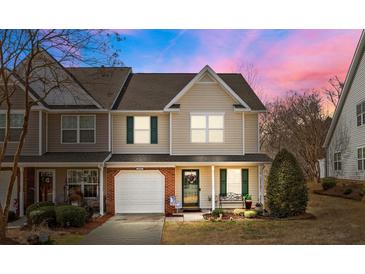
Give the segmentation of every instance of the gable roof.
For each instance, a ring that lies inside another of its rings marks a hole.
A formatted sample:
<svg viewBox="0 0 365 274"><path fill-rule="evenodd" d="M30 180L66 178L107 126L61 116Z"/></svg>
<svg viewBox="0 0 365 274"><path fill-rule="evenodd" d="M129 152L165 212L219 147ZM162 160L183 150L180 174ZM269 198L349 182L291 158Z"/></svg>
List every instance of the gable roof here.
<svg viewBox="0 0 365 274"><path fill-rule="evenodd" d="M328 147L336 127L343 108L347 97L349 93L355 76L361 60L362 56L365 51L365 39L364 30L363 30L349 69L348 73L345 80L343 89L342 94L336 107L330 127L327 133L323 147Z"/></svg>
<svg viewBox="0 0 365 274"><path fill-rule="evenodd" d="M145 110L149 111L154 110L162 110L199 74L196 73L133 73L121 94L119 100L119 104L116 104L113 109L118 110L136 110L138 111ZM237 73L218 73L217 76L219 76L224 82L237 96L241 100L246 103L252 111L266 111L265 107L241 74Z"/></svg>
<svg viewBox="0 0 365 274"><path fill-rule="evenodd" d="M126 80L131 72L131 68L127 67L69 67L65 69L67 69L88 91L104 108L110 109L114 103L123 87Z"/></svg>

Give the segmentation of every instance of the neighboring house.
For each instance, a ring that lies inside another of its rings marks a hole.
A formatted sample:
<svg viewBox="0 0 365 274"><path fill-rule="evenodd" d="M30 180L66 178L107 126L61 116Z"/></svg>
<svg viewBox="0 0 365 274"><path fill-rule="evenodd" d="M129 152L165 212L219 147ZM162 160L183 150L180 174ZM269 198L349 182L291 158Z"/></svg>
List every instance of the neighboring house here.
<svg viewBox="0 0 365 274"><path fill-rule="evenodd" d="M18 184L14 191L14 199L18 199L20 215L24 214L24 208L34 202L47 200L62 203L69 201L70 192L76 190L82 192L86 200L93 206L99 208L100 213L173 213L174 208L170 203L170 198L175 196L185 209L215 209L219 195L228 193L251 194L255 202L264 202L264 183L263 166L271 161L269 157L259 151L259 135L258 116L267 110L244 79L241 74L216 74L208 65L198 73L132 73L130 68L62 68L72 84L71 92L62 97L60 92L50 96L32 111L31 124L19 165ZM14 97L14 142L16 142L16 123L22 124L22 97L19 89L19 95ZM7 182L10 172L3 169L1 182ZM10 168L13 151L11 147L5 164ZM1 183L0 195L4 195L5 184ZM33 92L37 93L36 85Z"/></svg>
<svg viewBox="0 0 365 274"><path fill-rule="evenodd" d="M333 119L324 144L326 151L326 175L342 179L359 180L365 180L365 54L365 38L363 31L347 76L345 82L342 94L334 114Z"/></svg>

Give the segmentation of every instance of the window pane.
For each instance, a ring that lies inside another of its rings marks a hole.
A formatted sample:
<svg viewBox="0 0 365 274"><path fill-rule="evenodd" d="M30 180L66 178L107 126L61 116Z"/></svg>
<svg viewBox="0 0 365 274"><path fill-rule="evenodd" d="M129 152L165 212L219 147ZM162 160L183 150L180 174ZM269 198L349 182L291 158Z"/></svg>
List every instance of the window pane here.
<svg viewBox="0 0 365 274"><path fill-rule="evenodd" d="M223 142L223 130L209 130L209 142Z"/></svg>
<svg viewBox="0 0 365 274"><path fill-rule="evenodd" d="M209 115L208 119L209 123L209 129L222 129L223 127L223 115Z"/></svg>
<svg viewBox="0 0 365 274"><path fill-rule="evenodd" d="M363 149L362 158L365 158L365 146Z"/></svg>
<svg viewBox="0 0 365 274"><path fill-rule="evenodd" d="M65 129L76 129L77 127L77 116L62 116L62 128Z"/></svg>
<svg viewBox="0 0 365 274"><path fill-rule="evenodd" d="M360 115L358 116L357 117L357 126L361 126L361 115Z"/></svg>
<svg viewBox="0 0 365 274"><path fill-rule="evenodd" d="M10 117L11 117L10 120L10 127L12 127L19 128L23 126L24 116L23 114L11 114Z"/></svg>
<svg viewBox="0 0 365 274"><path fill-rule="evenodd" d="M77 141L77 130L63 130L62 135L62 142L65 143L76 143Z"/></svg>
<svg viewBox="0 0 365 274"><path fill-rule="evenodd" d="M150 129L150 117L135 116L134 119L134 128L137 129L146 129L146 130Z"/></svg>
<svg viewBox="0 0 365 274"><path fill-rule="evenodd" d="M0 141L3 141L5 137L5 129L1 128L3 129L0 129Z"/></svg>
<svg viewBox="0 0 365 274"><path fill-rule="evenodd" d="M362 157L362 150L360 147L358 150L358 159L361 159Z"/></svg>
<svg viewBox="0 0 365 274"><path fill-rule="evenodd" d="M363 161L362 160L358 160L358 170L362 170L362 165Z"/></svg>
<svg viewBox="0 0 365 274"><path fill-rule="evenodd" d="M338 162L338 170L342 170L342 163L340 162Z"/></svg>
<svg viewBox="0 0 365 274"><path fill-rule="evenodd" d="M362 112L361 109L361 104L358 104L356 107L356 113L359 114Z"/></svg>
<svg viewBox="0 0 365 274"><path fill-rule="evenodd" d="M362 104L362 112L365 112L365 100Z"/></svg>
<svg viewBox="0 0 365 274"><path fill-rule="evenodd" d="M136 130L134 133L134 143L136 143L145 144L150 143L150 131L146 130L138 131Z"/></svg>
<svg viewBox="0 0 365 274"><path fill-rule="evenodd" d="M362 124L365 124L365 113L362 114L363 119Z"/></svg>
<svg viewBox="0 0 365 274"><path fill-rule="evenodd" d="M95 140L94 139L95 135L94 137L94 130L80 130L80 143L94 143Z"/></svg>
<svg viewBox="0 0 365 274"><path fill-rule="evenodd" d="M206 128L206 116L200 115L192 115L191 118L191 128L198 128L203 129L201 128Z"/></svg>
<svg viewBox="0 0 365 274"><path fill-rule="evenodd" d="M22 130L21 128L17 129L19 128L11 128L10 131L10 141L19 141L20 139L20 137Z"/></svg>
<svg viewBox="0 0 365 274"><path fill-rule="evenodd" d="M4 114L0 114L0 126L1 128L5 128L6 126L6 117L5 119L6 115Z"/></svg>
<svg viewBox="0 0 365 274"><path fill-rule="evenodd" d="M98 185L84 185L84 197L87 198L96 198L97 196L97 189Z"/></svg>
<svg viewBox="0 0 365 274"><path fill-rule="evenodd" d="M192 130L191 133L191 141L194 143L205 143L206 141L206 131L204 130Z"/></svg>
<svg viewBox="0 0 365 274"><path fill-rule="evenodd" d="M80 128L83 129L83 128L88 129L94 129L94 125L95 117L93 116L80 116Z"/></svg>

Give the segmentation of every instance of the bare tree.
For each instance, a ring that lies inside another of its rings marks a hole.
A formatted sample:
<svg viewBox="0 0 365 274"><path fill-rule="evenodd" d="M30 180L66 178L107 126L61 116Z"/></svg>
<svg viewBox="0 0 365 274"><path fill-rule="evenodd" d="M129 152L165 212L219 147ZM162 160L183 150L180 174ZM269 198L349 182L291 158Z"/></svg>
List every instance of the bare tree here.
<svg viewBox="0 0 365 274"><path fill-rule="evenodd" d="M0 200L0 239L5 239L11 196L18 173L18 164L28 130L31 110L40 103L45 103L50 94L57 96L72 95L76 103L83 99L78 97L70 75L62 68L61 64L72 65L119 65L119 50L110 46L110 39L122 40L119 34L95 30L90 31L82 30L0 30L0 105L6 106L6 115L5 132L0 154L0 169L1 171L7 150L10 136L11 113L13 104L12 99L15 94L24 98L24 115L23 122L12 163L12 171L4 205Z"/></svg>
<svg viewBox="0 0 365 274"><path fill-rule="evenodd" d="M326 96L328 101L331 102L334 107L336 107L341 96L344 85L344 82L340 80L338 76L333 76L328 80L329 86L330 87L324 88L324 93Z"/></svg>

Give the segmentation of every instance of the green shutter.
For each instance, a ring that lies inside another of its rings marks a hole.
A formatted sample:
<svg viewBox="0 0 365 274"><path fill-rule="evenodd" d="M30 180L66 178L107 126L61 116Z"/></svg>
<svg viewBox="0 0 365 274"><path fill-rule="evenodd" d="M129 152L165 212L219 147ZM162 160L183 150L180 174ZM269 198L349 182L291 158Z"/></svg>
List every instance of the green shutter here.
<svg viewBox="0 0 365 274"><path fill-rule="evenodd" d="M158 121L157 116L151 116L150 122L151 132L151 144L157 144L158 142Z"/></svg>
<svg viewBox="0 0 365 274"><path fill-rule="evenodd" d="M225 196L227 193L227 170L225 169L220 169L220 195Z"/></svg>
<svg viewBox="0 0 365 274"><path fill-rule="evenodd" d="M127 144L133 144L134 142L134 117L132 116L127 116Z"/></svg>
<svg viewBox="0 0 365 274"><path fill-rule="evenodd" d="M245 195L249 193L248 187L249 185L249 170L247 169L242 169L242 195Z"/></svg>

